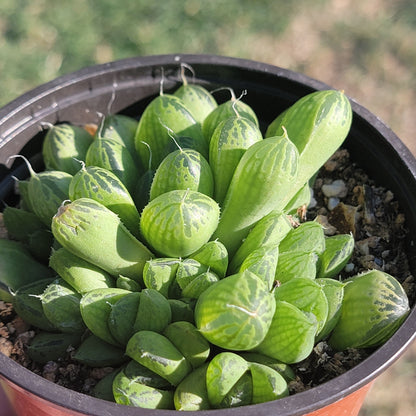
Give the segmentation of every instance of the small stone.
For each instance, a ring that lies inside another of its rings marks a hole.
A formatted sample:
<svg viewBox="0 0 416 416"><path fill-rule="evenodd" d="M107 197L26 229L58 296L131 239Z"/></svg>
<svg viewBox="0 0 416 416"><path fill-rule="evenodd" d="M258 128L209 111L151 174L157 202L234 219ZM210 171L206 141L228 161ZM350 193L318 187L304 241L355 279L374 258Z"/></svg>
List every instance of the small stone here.
<svg viewBox="0 0 416 416"><path fill-rule="evenodd" d="M328 236L334 235L337 231L336 227L332 226L329 222L327 216L323 215L317 215L315 221L322 225L324 232L325 235Z"/></svg>
<svg viewBox="0 0 416 416"><path fill-rule="evenodd" d="M396 218L395 221L395 225L399 227L403 226L405 223L405 215L401 213L399 213Z"/></svg>
<svg viewBox="0 0 416 416"><path fill-rule="evenodd" d="M390 254L390 250L384 250L381 255L382 255L382 259L383 257L384 259L388 257Z"/></svg>
<svg viewBox="0 0 416 416"><path fill-rule="evenodd" d="M334 226L335 226L340 233L345 234L351 233L355 237L356 232L357 212L357 208L353 206L345 204L341 202L330 212L328 218L329 222Z"/></svg>
<svg viewBox="0 0 416 416"><path fill-rule="evenodd" d="M46 379L50 381L55 382L58 372L58 365L57 363L53 361L49 361L44 365L42 373L42 376Z"/></svg>
<svg viewBox="0 0 416 416"><path fill-rule="evenodd" d="M383 260L377 257L375 257L374 262L375 264L381 268L383 268L384 264Z"/></svg>
<svg viewBox="0 0 416 416"><path fill-rule="evenodd" d="M33 330L27 330L29 331L22 332L18 334L17 339L18 340L24 345L29 345L29 344L34 337L35 335L35 331Z"/></svg>
<svg viewBox="0 0 416 416"><path fill-rule="evenodd" d="M347 265L346 263L345 269L344 267L345 272L350 273L354 271L355 265L352 263L348 263Z"/></svg>
<svg viewBox="0 0 416 416"><path fill-rule="evenodd" d="M356 246L362 255L369 255L370 253L370 249L372 249L376 248L381 238L376 236L372 236L365 239L358 241L356 241Z"/></svg>
<svg viewBox="0 0 416 416"><path fill-rule="evenodd" d="M374 269L381 270L380 266L379 266L375 260L375 256L370 254L362 257L360 259L361 266L365 269Z"/></svg>
<svg viewBox="0 0 416 416"><path fill-rule="evenodd" d="M385 195L384 202L385 203L387 204L391 202L394 198L394 193L389 190L388 190Z"/></svg>
<svg viewBox="0 0 416 416"><path fill-rule="evenodd" d="M9 338L10 332L10 331L9 327L3 324L3 322L0 322L0 338Z"/></svg>
<svg viewBox="0 0 416 416"><path fill-rule="evenodd" d="M331 211L340 203L340 199L336 197L330 197L328 200L327 206L330 211Z"/></svg>
<svg viewBox="0 0 416 416"><path fill-rule="evenodd" d="M338 164L337 161L333 160L328 160L325 164L324 166L325 170L329 172L333 172L338 168Z"/></svg>
<svg viewBox="0 0 416 416"><path fill-rule="evenodd" d="M322 190L323 194L327 197L334 197L341 198L345 197L348 193L348 189L344 181L340 179L334 181L330 184L326 184L322 186Z"/></svg>
<svg viewBox="0 0 416 416"><path fill-rule="evenodd" d="M4 354L5 356L10 357L13 351L13 343L10 341L2 337L0 339L0 353Z"/></svg>

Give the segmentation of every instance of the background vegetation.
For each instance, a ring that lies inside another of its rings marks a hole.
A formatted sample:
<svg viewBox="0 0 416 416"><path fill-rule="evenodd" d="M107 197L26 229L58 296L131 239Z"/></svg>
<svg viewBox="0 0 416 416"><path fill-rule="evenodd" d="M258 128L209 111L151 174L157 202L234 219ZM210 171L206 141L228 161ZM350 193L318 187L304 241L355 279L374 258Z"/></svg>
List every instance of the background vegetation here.
<svg viewBox="0 0 416 416"><path fill-rule="evenodd" d="M31 88L63 74L91 65L138 55L173 53L208 53L252 59L298 71L345 91L351 97L377 115L396 132L412 151L416 152L414 133L416 129L416 2L412 0L269 0L167 0L161 1L129 0L0 0L0 107ZM416 400L411 388L415 383L416 346L384 376L377 381L359 416L408 416L416 413Z"/></svg>

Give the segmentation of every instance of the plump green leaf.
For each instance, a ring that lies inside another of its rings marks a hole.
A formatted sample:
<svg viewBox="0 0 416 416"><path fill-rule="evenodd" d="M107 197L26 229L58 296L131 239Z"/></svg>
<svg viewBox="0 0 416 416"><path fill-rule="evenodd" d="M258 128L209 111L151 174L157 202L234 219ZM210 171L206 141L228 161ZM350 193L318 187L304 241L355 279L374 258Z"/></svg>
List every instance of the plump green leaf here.
<svg viewBox="0 0 416 416"><path fill-rule="evenodd" d="M80 308L80 303L81 295L67 283L63 279L59 278L48 285L41 296L42 307L45 315L50 322L58 329L63 332L74 333L82 333L86 328L81 315Z"/></svg>
<svg viewBox="0 0 416 416"><path fill-rule="evenodd" d="M141 216L141 231L144 238L151 247L162 256L169 257L186 257L200 248L210 239L218 224L220 212L218 204L211 198L197 191L187 190L173 190L159 196L150 202L144 209Z"/></svg>
<svg viewBox="0 0 416 416"><path fill-rule="evenodd" d="M126 354L136 361L167 380L174 386L178 385L186 375L192 371L191 365L169 339L163 335L152 331L143 330L135 333L130 339L126 348Z"/></svg>
<svg viewBox="0 0 416 416"><path fill-rule="evenodd" d="M192 323L185 321L178 321L172 323L167 326L163 333L175 346L184 356L194 369L204 364L208 358L211 350L208 342L200 333Z"/></svg>
<svg viewBox="0 0 416 416"><path fill-rule="evenodd" d="M253 389L252 399L251 403L254 404L263 403L268 401L280 399L289 395L289 389L286 380L276 371L270 367L262 364L252 362L249 365L249 370L251 374Z"/></svg>
<svg viewBox="0 0 416 416"><path fill-rule="evenodd" d="M116 403L131 406L149 409L173 409L173 391L169 390L164 390L146 385L129 377L127 377L124 371L120 371L115 377L113 381L113 393Z"/></svg>
<svg viewBox="0 0 416 416"><path fill-rule="evenodd" d="M222 208L221 218L214 236L225 245L230 256L233 256L252 227L261 219L272 211L281 211L288 201L289 190L293 187L293 180L297 177L298 163L298 153L296 148L287 136L281 136L268 138L254 144L246 150L238 164L227 192Z"/></svg>
<svg viewBox="0 0 416 416"><path fill-rule="evenodd" d="M271 357L288 364L297 363L309 356L313 349L317 327L317 321L315 316L310 313L308 315L295 306L285 301L277 301L275 313L269 330L265 338L261 344L256 347L254 351Z"/></svg>
<svg viewBox="0 0 416 416"><path fill-rule="evenodd" d="M209 363L206 374L206 382L208 397L210 403L212 407L220 407L224 399L238 381L248 369L248 363L243 358L236 354L231 352L222 352L213 357Z"/></svg>
<svg viewBox="0 0 416 416"><path fill-rule="evenodd" d="M121 345L113 336L108 325L109 316L113 305L121 298L132 292L117 288L102 288L92 290L83 295L80 302L80 306L81 314L85 324L91 332L99 338L108 343L114 345L119 346Z"/></svg>
<svg viewBox="0 0 416 416"><path fill-rule="evenodd" d="M247 350L253 348L263 340L269 328L274 313L275 303L274 297L265 284L259 277L248 271L245 271L234 275L226 277L211 286L199 296L195 309L195 321L198 329L212 344L231 350Z"/></svg>
<svg viewBox="0 0 416 416"><path fill-rule="evenodd" d="M305 278L297 278L284 283L276 288L274 293L277 301L285 301L292 304L301 310L306 313L311 313L316 317L318 326L317 329L319 333L324 328L328 315L328 302L322 287L316 281Z"/></svg>
<svg viewBox="0 0 416 416"><path fill-rule="evenodd" d="M99 338L94 335L90 335L84 339L74 354L74 359L80 363L93 367L116 367L128 360L124 353L124 349L108 343Z"/></svg>
<svg viewBox="0 0 416 416"><path fill-rule="evenodd" d="M353 253L354 247L354 237L350 234L341 234L325 238L325 250L321 253L320 257L318 277L325 278L335 277L345 266Z"/></svg>
<svg viewBox="0 0 416 416"><path fill-rule="evenodd" d="M208 363L195 369L183 379L176 388L174 394L174 399L175 409L181 411L206 410L211 408L208 398L208 395L206 381L206 374Z"/></svg>
<svg viewBox="0 0 416 416"><path fill-rule="evenodd" d="M340 317L329 339L330 346L339 351L348 348L365 348L374 347L383 343L392 336L409 313L409 301L405 291L398 281L393 276L381 271L374 270L355 276L345 281L344 296Z"/></svg>

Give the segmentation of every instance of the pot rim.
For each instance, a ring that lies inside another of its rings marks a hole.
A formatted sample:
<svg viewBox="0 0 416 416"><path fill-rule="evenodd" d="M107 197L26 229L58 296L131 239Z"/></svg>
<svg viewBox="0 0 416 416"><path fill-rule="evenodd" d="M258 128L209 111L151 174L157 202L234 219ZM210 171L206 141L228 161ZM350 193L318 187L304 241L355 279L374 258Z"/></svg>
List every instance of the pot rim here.
<svg viewBox="0 0 416 416"><path fill-rule="evenodd" d="M13 120L18 113L33 114L33 109L38 101L54 95L59 91L72 86L83 80L87 81L100 75L144 67L160 67L185 62L190 65L210 65L226 67L237 70L242 69L263 75L268 74L297 83L312 90L332 88L324 83L299 73L272 65L246 59L204 54L200 55L188 54L167 54L161 55L139 56L87 67L59 77L27 92L4 106L0 111L0 147L17 135L30 124L37 123L46 113L39 112L35 117L24 117L18 125ZM277 413L281 416L300 416L326 406L345 397L368 384L395 362L416 338L416 310L414 306L411 312L393 337L358 365L339 376L311 389L275 401L243 407L246 414L259 416ZM117 410L128 416L140 414L144 415L157 414L161 416L172 416L172 410L151 410L124 406L91 397L57 385L37 375L4 355L0 353L0 376L30 393L63 407L82 413L102 415L118 414ZM389 143L392 151L398 155L412 180L416 181L416 160L412 153L384 122L359 104L350 98L355 117L369 124ZM241 408L188 412L199 416L210 415L214 416L237 415Z"/></svg>

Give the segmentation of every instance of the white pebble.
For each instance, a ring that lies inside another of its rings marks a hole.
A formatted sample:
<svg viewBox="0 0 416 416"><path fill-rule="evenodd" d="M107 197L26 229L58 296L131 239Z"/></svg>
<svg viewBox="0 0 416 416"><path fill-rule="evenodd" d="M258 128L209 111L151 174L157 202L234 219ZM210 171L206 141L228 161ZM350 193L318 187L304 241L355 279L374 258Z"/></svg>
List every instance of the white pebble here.
<svg viewBox="0 0 416 416"><path fill-rule="evenodd" d="M322 187L322 191L326 197L335 197L342 198L346 196L348 192L348 188L343 180L336 180L329 184L324 184Z"/></svg>
<svg viewBox="0 0 416 416"><path fill-rule="evenodd" d="M339 198L334 197L330 197L327 204L328 209L331 211L339 204L340 200Z"/></svg>
<svg viewBox="0 0 416 416"><path fill-rule="evenodd" d="M353 263L349 263L345 266L344 270L346 270L344 271L348 273L353 271L355 266L354 265Z"/></svg>

